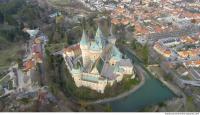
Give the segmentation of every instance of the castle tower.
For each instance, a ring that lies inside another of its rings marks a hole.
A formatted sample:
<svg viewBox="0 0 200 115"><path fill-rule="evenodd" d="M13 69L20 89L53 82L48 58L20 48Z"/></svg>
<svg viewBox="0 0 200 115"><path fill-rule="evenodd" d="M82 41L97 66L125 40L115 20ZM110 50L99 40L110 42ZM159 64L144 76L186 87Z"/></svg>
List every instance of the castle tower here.
<svg viewBox="0 0 200 115"><path fill-rule="evenodd" d="M82 37L80 42L80 46L82 54L83 63L83 67L86 66L86 65L89 60L88 54L89 50L89 47L90 43L88 38L84 30L83 29Z"/></svg>
<svg viewBox="0 0 200 115"><path fill-rule="evenodd" d="M113 45L111 51L111 55L110 64L113 65L114 65L122 59L122 55L118 48L117 47Z"/></svg>
<svg viewBox="0 0 200 115"><path fill-rule="evenodd" d="M102 39L104 38L104 37L101 30L100 31L100 27L98 27L95 38L95 40L100 49L102 49L104 44Z"/></svg>
<svg viewBox="0 0 200 115"><path fill-rule="evenodd" d="M90 49L90 55L89 55L91 60L94 61L99 58L103 50L104 43L103 42L103 35L99 27L97 28L99 29L97 29L94 41L91 41L89 51Z"/></svg>

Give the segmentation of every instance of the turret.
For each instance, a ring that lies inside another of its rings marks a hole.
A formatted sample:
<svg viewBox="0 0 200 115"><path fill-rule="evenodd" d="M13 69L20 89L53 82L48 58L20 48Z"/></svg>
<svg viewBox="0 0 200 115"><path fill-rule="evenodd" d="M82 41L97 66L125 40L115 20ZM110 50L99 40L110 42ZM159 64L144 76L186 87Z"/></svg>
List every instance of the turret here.
<svg viewBox="0 0 200 115"><path fill-rule="evenodd" d="M80 48L83 50L87 50L89 47L89 41L86 34L84 30L83 29L82 37L80 43Z"/></svg>
<svg viewBox="0 0 200 115"><path fill-rule="evenodd" d="M98 28L96 33L95 40L96 42L99 47L99 48L103 48L103 42L102 38L103 40L103 35L99 27Z"/></svg>
<svg viewBox="0 0 200 115"><path fill-rule="evenodd" d="M119 52L119 48L118 50L116 46L113 46L111 50L111 55L110 64L115 65L116 63L117 62L121 60L122 59L122 55L120 51Z"/></svg>
<svg viewBox="0 0 200 115"><path fill-rule="evenodd" d="M82 39L81 37L80 46L82 54L83 62L83 66L87 65L88 61L89 63L89 57L88 59L89 53L88 55L89 51L89 48L90 44L89 39L88 39L86 34L84 30L83 29Z"/></svg>
<svg viewBox="0 0 200 115"><path fill-rule="evenodd" d="M112 56L117 59L118 59L118 61L122 58L122 54L116 46L113 46L112 49Z"/></svg>

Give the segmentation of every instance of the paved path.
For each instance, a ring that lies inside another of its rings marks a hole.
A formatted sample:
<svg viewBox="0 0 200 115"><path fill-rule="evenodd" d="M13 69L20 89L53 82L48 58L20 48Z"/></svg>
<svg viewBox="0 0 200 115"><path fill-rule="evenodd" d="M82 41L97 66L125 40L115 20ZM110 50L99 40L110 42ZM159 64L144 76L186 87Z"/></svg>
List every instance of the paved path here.
<svg viewBox="0 0 200 115"><path fill-rule="evenodd" d="M87 105L97 104L111 102L125 97L136 91L142 86L144 85L145 81L145 79L144 74L145 74L143 70L140 66L135 66L135 68L138 73L141 80L140 84L136 86L135 86L130 90L115 97L108 98L104 99L102 99L92 102L88 102ZM142 73L141 71L142 69Z"/></svg>

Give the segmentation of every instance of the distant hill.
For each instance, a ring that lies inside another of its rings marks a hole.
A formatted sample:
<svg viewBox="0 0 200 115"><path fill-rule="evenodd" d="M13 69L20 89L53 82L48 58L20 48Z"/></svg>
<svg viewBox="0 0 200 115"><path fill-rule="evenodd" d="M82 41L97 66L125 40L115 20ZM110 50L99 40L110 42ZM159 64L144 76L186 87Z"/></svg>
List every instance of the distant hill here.
<svg viewBox="0 0 200 115"><path fill-rule="evenodd" d="M29 27L31 28L38 27L39 23L39 20L41 20L41 16L44 10L38 7L37 4L31 3L33 2L25 2L28 0L0 0L0 69L1 71L1 67L9 66L12 61L17 59L19 58L17 52L19 52L25 41L29 39L29 35L23 32L22 29L25 27ZM30 0L33 1L35 0Z"/></svg>
<svg viewBox="0 0 200 115"><path fill-rule="evenodd" d="M0 31L0 35L1 39L4 39L9 42L15 42L23 40L28 38L22 31L22 30L27 24L30 28L34 28L38 26L39 25L38 21L39 20L41 19L41 15L40 14L42 9L37 6L30 3L27 3L26 0L0 0L1 4L0 5L0 27L1 25ZM8 3L3 3L3 2L7 2ZM37 23L38 25L36 25Z"/></svg>
<svg viewBox="0 0 200 115"><path fill-rule="evenodd" d="M0 0L0 3L5 3L9 2L9 0Z"/></svg>

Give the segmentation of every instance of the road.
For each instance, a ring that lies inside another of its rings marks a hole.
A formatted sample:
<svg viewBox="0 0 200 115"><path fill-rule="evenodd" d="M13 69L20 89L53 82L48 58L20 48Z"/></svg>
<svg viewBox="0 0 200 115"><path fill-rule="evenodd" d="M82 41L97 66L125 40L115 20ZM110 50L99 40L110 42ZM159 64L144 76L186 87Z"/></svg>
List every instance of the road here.
<svg viewBox="0 0 200 115"><path fill-rule="evenodd" d="M195 81L187 80L180 79L181 82L185 84L192 85L193 86L200 87L200 82L199 81Z"/></svg>
<svg viewBox="0 0 200 115"><path fill-rule="evenodd" d="M178 75L175 71L171 70L169 70L169 74L171 74L174 78L178 84L185 84L195 86L200 87L200 81L190 80L185 80L181 78L183 76Z"/></svg>
<svg viewBox="0 0 200 115"><path fill-rule="evenodd" d="M189 70L190 70L192 75L195 80L200 80L200 75L199 71L198 71L193 67L189 68Z"/></svg>

